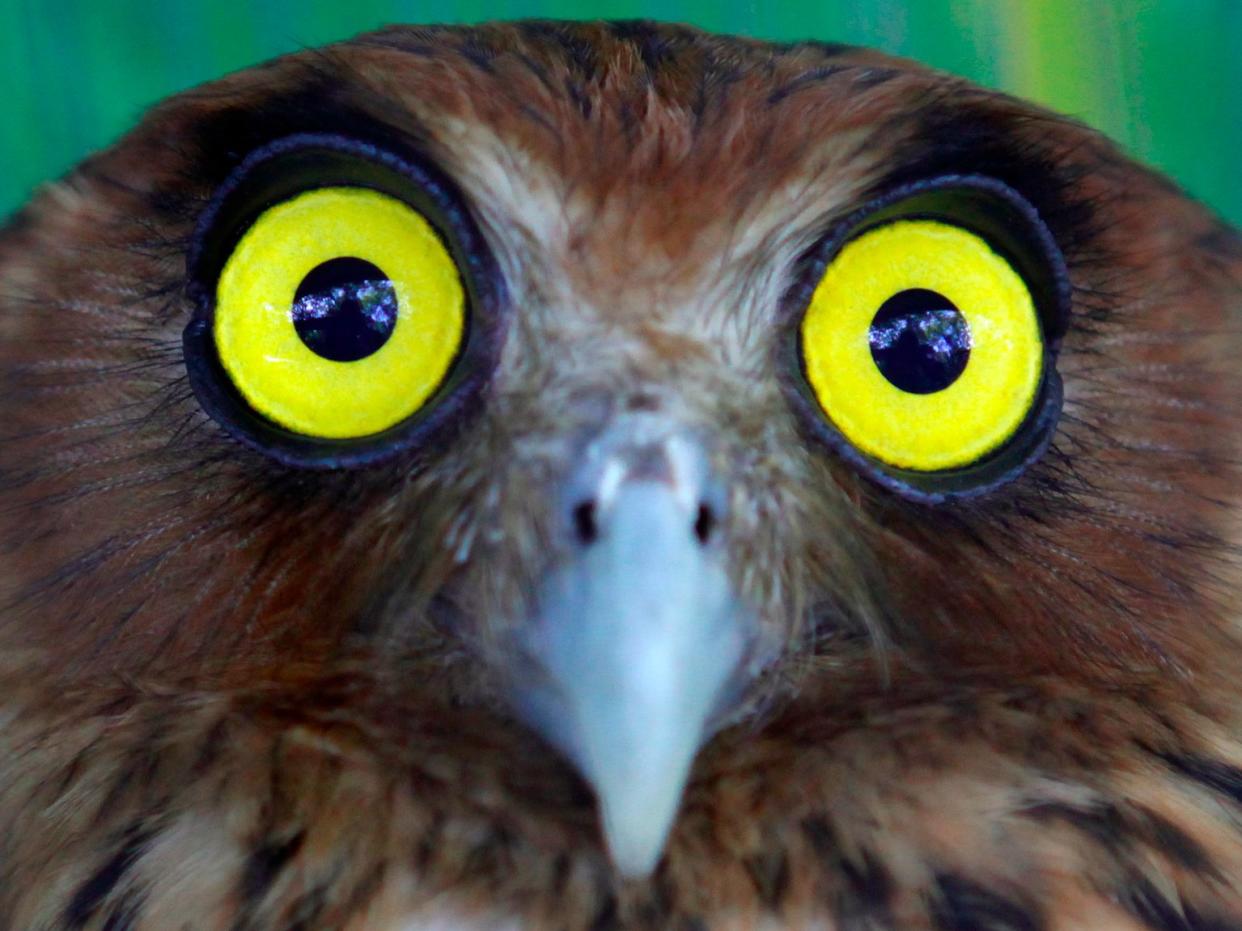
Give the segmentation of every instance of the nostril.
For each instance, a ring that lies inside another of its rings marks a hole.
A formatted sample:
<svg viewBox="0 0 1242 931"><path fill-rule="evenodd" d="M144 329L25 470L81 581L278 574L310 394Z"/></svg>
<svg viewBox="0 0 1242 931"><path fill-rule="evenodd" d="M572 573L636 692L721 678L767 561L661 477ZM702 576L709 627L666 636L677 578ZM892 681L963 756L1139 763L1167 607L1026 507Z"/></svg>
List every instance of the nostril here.
<svg viewBox="0 0 1242 931"><path fill-rule="evenodd" d="M648 392L637 392L629 398L626 405L628 410L637 412L642 411L657 411L660 407L660 399L656 394Z"/></svg>
<svg viewBox="0 0 1242 931"><path fill-rule="evenodd" d="M694 534L701 544L707 544L712 536L717 524L717 518L711 507L706 503L700 503L698 509L694 526Z"/></svg>
<svg viewBox="0 0 1242 931"><path fill-rule="evenodd" d="M575 506L572 513L575 532L580 542L585 545L590 545L598 539L599 531L597 520L596 507L594 501L584 501Z"/></svg>

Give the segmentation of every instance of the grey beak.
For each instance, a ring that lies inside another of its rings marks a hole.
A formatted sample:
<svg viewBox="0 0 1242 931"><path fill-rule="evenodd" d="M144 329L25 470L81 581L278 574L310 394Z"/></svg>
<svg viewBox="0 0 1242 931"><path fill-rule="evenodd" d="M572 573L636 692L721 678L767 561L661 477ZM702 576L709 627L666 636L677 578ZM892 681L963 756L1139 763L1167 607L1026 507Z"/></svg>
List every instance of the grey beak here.
<svg viewBox="0 0 1242 931"><path fill-rule="evenodd" d="M564 753L594 788L610 855L625 876L646 876L658 862L676 815L693 760L750 671L745 668L756 626L754 616L737 598L726 571L719 533L721 498L713 493L700 448L683 435L660 429L662 422L640 420L609 432L594 446L571 486L568 558L545 579L523 646L541 673L518 692L518 705L527 720Z"/></svg>

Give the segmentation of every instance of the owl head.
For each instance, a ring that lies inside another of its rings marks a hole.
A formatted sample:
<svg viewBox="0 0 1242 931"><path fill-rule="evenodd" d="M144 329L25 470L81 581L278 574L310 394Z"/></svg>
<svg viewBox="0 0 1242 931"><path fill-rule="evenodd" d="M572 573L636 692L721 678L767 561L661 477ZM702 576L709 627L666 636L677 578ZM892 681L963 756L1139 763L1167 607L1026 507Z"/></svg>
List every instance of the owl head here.
<svg viewBox="0 0 1242 931"><path fill-rule="evenodd" d="M634 878L649 874L664 853L692 862L710 787L749 777L795 808L820 791L792 781L800 748L888 730L906 709L966 709L980 695L1145 696L1151 707L1221 709L1236 700L1236 604L1242 253L1235 231L1082 124L961 80L873 52L818 42L771 44L662 25L524 23L466 28L393 28L241 72L159 104L134 131L41 193L0 236L0 645L12 659L9 694L93 696L131 688L162 708L168 736L220 701L261 731L313 718L321 738L423 779L416 798L445 798L486 772L495 822L552 850L574 847Z"/></svg>

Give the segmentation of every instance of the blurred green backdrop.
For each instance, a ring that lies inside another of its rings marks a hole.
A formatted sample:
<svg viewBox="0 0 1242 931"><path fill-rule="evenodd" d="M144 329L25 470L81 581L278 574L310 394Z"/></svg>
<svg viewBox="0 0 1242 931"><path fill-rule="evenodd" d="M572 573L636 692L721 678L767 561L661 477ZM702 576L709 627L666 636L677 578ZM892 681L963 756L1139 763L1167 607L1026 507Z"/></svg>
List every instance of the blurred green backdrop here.
<svg viewBox="0 0 1242 931"><path fill-rule="evenodd" d="M257 0L246 5L205 0L0 0L0 214L17 206L39 182L58 175L92 149L107 143L134 121L145 106L175 91L285 51L335 40L390 22L462 22L515 17L617 18L648 17L691 22L707 28L778 39L815 38L871 45L928 63L1047 104L1088 121L1113 136L1141 158L1170 172L1188 189L1239 224L1242 215L1242 0L723 0L413 0Z"/></svg>

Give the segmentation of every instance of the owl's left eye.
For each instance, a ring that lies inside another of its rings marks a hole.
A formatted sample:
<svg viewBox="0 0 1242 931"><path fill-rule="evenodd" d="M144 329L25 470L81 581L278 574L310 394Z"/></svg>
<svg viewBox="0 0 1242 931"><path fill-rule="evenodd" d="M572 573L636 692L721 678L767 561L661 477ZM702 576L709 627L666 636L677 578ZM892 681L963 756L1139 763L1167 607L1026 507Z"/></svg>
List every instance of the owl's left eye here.
<svg viewBox="0 0 1242 931"><path fill-rule="evenodd" d="M915 499L929 501L980 493L1014 477L1047 446L1060 406L1060 384L1054 367L1056 342L1065 327L1068 300L1063 259L1034 210L1013 191L989 179L954 177L894 193L845 223L810 270L814 276L797 300L804 303L796 340L803 394L815 403L811 427L854 464L885 485Z"/></svg>
<svg viewBox="0 0 1242 931"><path fill-rule="evenodd" d="M885 463L904 469L936 471L970 464L1003 445L1026 420L1043 373L1044 352L1038 317L1029 291L1019 275L977 235L947 223L926 219L897 221L869 231L846 244L825 271L802 323L802 348L807 377L826 414L856 447Z"/></svg>

